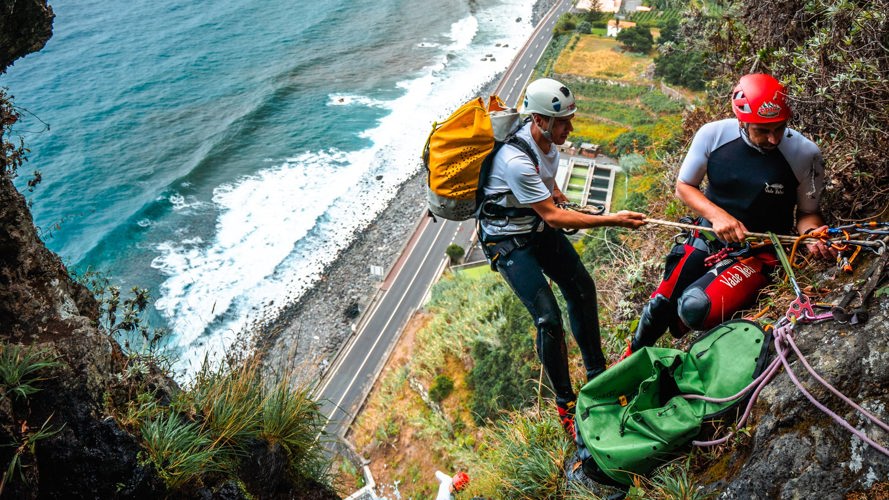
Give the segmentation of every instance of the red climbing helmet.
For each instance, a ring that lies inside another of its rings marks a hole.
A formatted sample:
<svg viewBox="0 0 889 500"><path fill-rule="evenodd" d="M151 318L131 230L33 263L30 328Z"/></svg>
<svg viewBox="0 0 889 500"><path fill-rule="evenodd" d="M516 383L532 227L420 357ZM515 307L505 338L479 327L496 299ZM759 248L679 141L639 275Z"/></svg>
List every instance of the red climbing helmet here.
<svg viewBox="0 0 889 500"><path fill-rule="evenodd" d="M762 74L749 74L742 77L732 93L732 108L739 121L749 123L770 123L788 120L792 114L786 99L786 94L783 85L770 75Z"/></svg>

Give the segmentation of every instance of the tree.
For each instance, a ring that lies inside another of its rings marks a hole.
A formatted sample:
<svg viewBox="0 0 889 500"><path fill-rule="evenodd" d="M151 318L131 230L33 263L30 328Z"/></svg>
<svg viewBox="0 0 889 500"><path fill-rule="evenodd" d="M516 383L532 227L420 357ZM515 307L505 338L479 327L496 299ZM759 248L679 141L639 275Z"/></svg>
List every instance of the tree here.
<svg viewBox="0 0 889 500"><path fill-rule="evenodd" d="M680 28L679 21L674 18L669 18L660 31L660 35L658 39L658 44L663 44L667 42L677 42L680 37Z"/></svg>
<svg viewBox="0 0 889 500"><path fill-rule="evenodd" d="M440 374L435 377L429 391L429 396L431 400L439 403L446 398L453 392L454 386L454 381L446 375Z"/></svg>
<svg viewBox="0 0 889 500"><path fill-rule="evenodd" d="M616 40L626 47L630 51L646 54L650 51L654 44L653 36L649 27L645 27L635 26L634 27L622 29L616 36Z"/></svg>
<svg viewBox="0 0 889 500"><path fill-rule="evenodd" d="M600 2L597 0L592 0L591 3L590 10L582 16L584 20L591 23L604 22L606 17L606 14L602 12Z"/></svg>
<svg viewBox="0 0 889 500"><path fill-rule="evenodd" d="M555 26L553 30L554 38L564 34L570 33L575 31L577 27L577 20L575 16L570 13L566 13L560 17Z"/></svg>
<svg viewBox="0 0 889 500"><path fill-rule="evenodd" d="M702 54L696 51L670 47L663 54L655 58L655 76L661 77L669 84L682 86L694 90L704 90L706 81L709 77L709 71Z"/></svg>
<svg viewBox="0 0 889 500"><path fill-rule="evenodd" d="M446 249L445 253L449 258L451 264L455 264L459 262L463 258L465 254L465 250L460 246L452 242Z"/></svg>

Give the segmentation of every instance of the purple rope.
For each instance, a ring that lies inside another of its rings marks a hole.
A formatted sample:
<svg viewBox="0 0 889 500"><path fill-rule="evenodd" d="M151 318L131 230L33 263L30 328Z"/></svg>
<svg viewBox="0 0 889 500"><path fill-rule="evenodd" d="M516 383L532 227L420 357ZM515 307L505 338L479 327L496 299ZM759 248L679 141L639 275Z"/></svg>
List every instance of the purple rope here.
<svg viewBox="0 0 889 500"><path fill-rule="evenodd" d="M786 356L786 350L782 346L782 342L789 344L809 373L820 383L845 402L860 412L873 422L888 432L889 426L845 396L815 372L793 340L791 334L796 322L786 321L781 321L775 331L775 345L778 356L758 378L738 393L727 398L712 398L696 395L682 395L687 399L698 399L710 402L719 403L735 400L755 386L755 389L738 424L738 428L744 425L760 392L774 377L780 365L783 365L794 383L809 400L818 408L833 418L836 422L885 455L889 456L889 451L874 441L816 400L804 387L799 381L790 366ZM735 433L730 431L726 436L716 440L706 441L692 441L693 445L704 447L726 443ZM831 318L830 312L807 319L815 321Z"/></svg>
<svg viewBox="0 0 889 500"><path fill-rule="evenodd" d="M789 334L785 334L784 329L777 329L774 341L777 353L788 374L794 383L811 403L830 416L840 425L844 427L865 442L888 457L889 451L885 448L869 438L862 432L855 428L845 420L820 403L817 399L812 396L799 381L793 372L787 359L781 344L782 338L789 337ZM792 325L786 329L792 330Z"/></svg>
<svg viewBox="0 0 889 500"><path fill-rule="evenodd" d="M889 433L889 426L878 418L854 402L834 387L819 375L809 364L793 340L792 336L787 335L786 340L807 370L814 378L835 395L858 411L866 416L874 423Z"/></svg>
<svg viewBox="0 0 889 500"><path fill-rule="evenodd" d="M781 366L780 361L775 359L764 372L766 376L756 388L753 393L738 424L738 427L743 427L747 420L751 412L757 398L759 394L774 377L777 373ZM692 441L692 445L703 447L715 446L726 442L735 434L731 430L726 436L712 441Z"/></svg>
<svg viewBox="0 0 889 500"><path fill-rule="evenodd" d="M686 399L695 399L713 403L724 403L738 399L745 395L751 389L761 383L775 364L780 363L777 359L772 361L762 373L747 386L734 395L722 398L715 398L702 395L692 394L682 394L681 396Z"/></svg>

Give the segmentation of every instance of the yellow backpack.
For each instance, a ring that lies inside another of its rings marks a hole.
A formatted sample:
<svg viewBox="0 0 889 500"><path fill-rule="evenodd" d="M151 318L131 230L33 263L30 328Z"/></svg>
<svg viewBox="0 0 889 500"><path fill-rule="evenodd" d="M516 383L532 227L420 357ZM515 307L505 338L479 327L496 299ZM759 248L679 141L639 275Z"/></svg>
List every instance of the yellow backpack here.
<svg viewBox="0 0 889 500"><path fill-rule="evenodd" d="M483 198L483 185L489 171L493 157L519 123L519 113L513 108L507 108L498 96L492 94L486 103L483 98L477 97L464 104L444 121L434 123L423 152L423 161L428 173L427 194L427 204L430 214L451 220L460 221L475 217Z"/></svg>

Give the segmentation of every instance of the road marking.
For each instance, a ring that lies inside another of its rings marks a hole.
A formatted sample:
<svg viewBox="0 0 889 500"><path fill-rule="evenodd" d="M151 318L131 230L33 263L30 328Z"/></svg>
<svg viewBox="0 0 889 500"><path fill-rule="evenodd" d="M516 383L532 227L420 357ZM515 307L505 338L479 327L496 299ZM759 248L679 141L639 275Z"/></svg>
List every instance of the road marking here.
<svg viewBox="0 0 889 500"><path fill-rule="evenodd" d="M348 385L342 393L340 398L334 405L334 412L340 407L346 395L354 384L365 365L382 337L380 333L366 354L355 374L350 381ZM414 274L393 309L393 316L391 314L382 328L381 333L386 330L393 319L394 315L398 308L403 302L406 295L423 266L418 266ZM434 238L422 260L424 263L434 248L434 241L438 239L446 224L442 224ZM328 424L330 422L332 415L328 416Z"/></svg>
<svg viewBox="0 0 889 500"><path fill-rule="evenodd" d="M352 340L347 347L345 351L341 353L335 361L335 364L330 367L327 372L334 375L342 365L343 361L349 356L356 343L357 337L361 336L359 331ZM410 242L410 245L403 250L402 255L410 255L421 238L417 237ZM323 386L318 389L315 393L319 395L325 391L335 376L324 377L325 381ZM381 305L383 301L379 299L373 306L372 310L364 315L369 319L373 317ZM391 279L390 282L394 283L398 278L404 269L404 265L402 264ZM420 233L424 232L429 223L429 219L426 217L422 223L423 227Z"/></svg>

